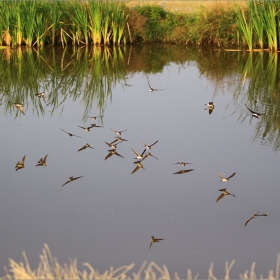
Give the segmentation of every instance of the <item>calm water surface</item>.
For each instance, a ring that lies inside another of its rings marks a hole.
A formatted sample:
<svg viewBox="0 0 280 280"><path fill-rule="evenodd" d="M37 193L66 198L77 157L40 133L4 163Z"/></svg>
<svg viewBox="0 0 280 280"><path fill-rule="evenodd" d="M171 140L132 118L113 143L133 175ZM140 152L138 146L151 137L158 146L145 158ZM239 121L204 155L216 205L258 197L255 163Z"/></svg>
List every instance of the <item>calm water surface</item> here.
<svg viewBox="0 0 280 280"><path fill-rule="evenodd" d="M105 50L97 59L92 53L85 55L82 50L68 54L56 49L53 61L48 54L43 61L37 54L23 53L19 59L16 53L1 62L1 97L0 118L1 132L0 163L1 177L0 200L1 247L0 267L8 266L8 258L23 262L21 252L25 251L34 270L37 266L44 243L48 244L53 254L61 264L72 258L77 258L79 263L88 262L102 273L111 266L115 268L135 262L137 271L144 260L153 261L160 266L166 264L171 276L176 272L185 279L188 268L203 278L207 277L209 265L214 261L214 275L219 278L224 277L225 261L236 260L230 275L234 278L251 267L252 261L256 262L255 273L267 275L268 270L275 268L276 258L279 251L280 218L279 197L279 120L278 57L266 54L247 54L187 51L170 45L163 54L157 46L143 49L123 50L121 55L113 52L107 58ZM149 157L142 162L144 168L132 174L135 167L133 149L141 153L145 147L141 141L151 144L158 140L150 152L157 158ZM117 130L126 130L122 135L127 141L119 144L117 150L124 158L113 156L105 160L109 148L104 142L112 142L117 135L110 128ZM266 113L260 119L252 118L244 103L256 111ZM223 187L236 196L227 196L215 203ZM268 215L254 219L245 227L244 223L257 211ZM15 165L26 154L25 167L15 172ZM47 167L36 167L38 160L48 154ZM236 171L235 176L225 183L216 175L216 171L227 177ZM12 104L16 102L24 103L25 115L21 114ZM86 127L93 123L103 126L87 132L77 126ZM33 94L45 91L48 106ZM215 107L211 115L205 108L208 101L214 101ZM166 240L153 244L149 250L151 235ZM85 176L62 187L70 176ZM183 175L172 174L180 169L195 169ZM85 117L104 114L104 118L94 121ZM173 163L184 161L192 163L184 168ZM94 148L78 152L87 142ZM152 87L165 90L149 92L148 79ZM69 137L61 128L83 138ZM32 69L28 68L30 57L34 61ZM102 66L106 62L111 65L107 69ZM95 74L98 62L102 67ZM117 64L111 59L117 55ZM18 65L17 59L26 62ZM273 81L267 81L267 74Z"/></svg>

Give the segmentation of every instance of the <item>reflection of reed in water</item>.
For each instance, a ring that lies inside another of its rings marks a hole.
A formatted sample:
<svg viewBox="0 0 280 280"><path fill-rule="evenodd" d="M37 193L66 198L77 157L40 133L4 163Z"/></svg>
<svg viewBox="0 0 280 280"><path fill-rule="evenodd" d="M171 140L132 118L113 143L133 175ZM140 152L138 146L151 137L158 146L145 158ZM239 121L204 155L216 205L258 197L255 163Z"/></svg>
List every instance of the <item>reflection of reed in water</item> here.
<svg viewBox="0 0 280 280"><path fill-rule="evenodd" d="M179 279L178 273L174 273L174 276L171 276L165 264L161 267L153 262L144 261L138 271L134 272L132 270L136 263L132 263L115 269L112 267L101 274L88 263L83 263L84 268L83 271L79 271L76 259L70 261L70 264L66 264L60 265L57 258L53 257L48 246L45 243L43 252L40 256L40 261L37 269L32 269L25 252L23 252L24 263L17 264L14 260L9 259L9 269L5 268L6 275L2 279L61 279L127 279L128 277L136 279ZM259 279L263 278L261 274L258 278L255 272L255 262L252 262L251 269L239 274L240 279ZM267 279L279 279L280 258L280 254L278 254L274 273L273 269L269 271ZM230 272L236 260L233 260L230 264L226 261L225 266L225 274L224 279L230 279ZM208 271L208 279L217 279L214 275L213 271L215 266L212 262ZM187 279L198 279L199 275L198 273L193 276L191 270L187 269Z"/></svg>
<svg viewBox="0 0 280 280"><path fill-rule="evenodd" d="M249 115L251 119L250 122L256 126L254 140L261 139L262 143L263 144L272 146L275 151L280 148L280 97L277 92L278 86L280 83L280 74L278 70L278 53L261 53L249 53L246 62L242 65L243 60L241 61L242 69L242 77L246 76L246 84L243 86L244 77L237 86L234 97L236 99L241 97L244 105L246 104L247 109L242 110L239 119L243 122ZM254 112L257 116L262 115L262 117L260 118L252 120L251 115L254 116ZM247 114L249 109L252 114ZM255 112L261 112L260 114ZM250 110L253 108L254 111Z"/></svg>
<svg viewBox="0 0 280 280"><path fill-rule="evenodd" d="M85 108L83 118L84 121L95 104L99 110L100 115L103 115L106 105L107 100L112 98L112 88L125 79L126 71L126 67L123 54L123 49L119 48L112 49L97 47L79 49L75 48L65 49L57 48L47 49L38 49L35 51L28 49L23 52L14 52L11 56L9 60L0 60L0 75L2 82L0 86L0 90L1 94L0 98L5 106L5 110L15 115L16 109L13 104L20 100L25 105L24 112L28 111L28 107L32 109L38 115L44 115L46 108L50 109L52 113L63 105L66 100L70 99L75 100L81 98ZM44 103L41 102L40 93L44 92Z"/></svg>

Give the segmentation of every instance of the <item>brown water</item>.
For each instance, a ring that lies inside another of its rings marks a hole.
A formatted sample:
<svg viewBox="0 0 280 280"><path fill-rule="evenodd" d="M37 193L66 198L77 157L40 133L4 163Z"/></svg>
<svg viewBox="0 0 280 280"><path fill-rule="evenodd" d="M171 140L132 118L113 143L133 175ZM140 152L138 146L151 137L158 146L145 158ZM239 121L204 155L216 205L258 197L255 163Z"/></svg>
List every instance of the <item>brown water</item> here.
<svg viewBox="0 0 280 280"><path fill-rule="evenodd" d="M39 255L45 242L61 264L75 257L79 263L88 262L102 273L111 266L116 267L135 262L138 269L144 260L153 261L159 265L166 264L172 276L175 271L184 279L189 268L201 278L206 278L210 263L214 261L214 275L223 278L225 261L236 260L230 274L234 278L251 267L253 260L257 264L255 270L258 275L274 268L277 254L280 250L278 238L280 233L279 184L279 68L277 55L188 50L173 46L148 46L140 48L107 50L77 50L43 49L39 55L35 52L4 54L0 66L1 128L0 167L1 173L0 206L1 242L0 267L8 266L8 257L22 262L21 252L25 251L34 270L39 261ZM133 149L141 153L145 147L141 141L151 144L158 140L150 152L157 158L149 157L142 162L144 167L131 174L135 167ZM104 161L109 149L105 142L112 142L117 134L110 129L126 130L121 136L127 140L118 145L117 150L124 158L114 155ZM258 119L252 118L244 103L254 110L266 114ZM226 196L216 203L222 187L237 197ZM258 210L268 216L253 218L245 228L244 223ZM15 172L15 165L26 154L25 167ZM236 172L229 182L220 182L217 171L227 177ZM86 127L93 123L103 126L87 132L77 126ZM45 91L48 106L33 94ZM36 166L38 160L48 154L46 167ZM15 101L24 103L25 116L14 105ZM62 187L70 176L85 176ZM165 240L155 243L149 248L151 235ZM211 114L206 109L209 100L216 106ZM192 163L184 168L173 163L184 161ZM85 116L105 115L95 122ZM172 174L182 169L195 169L185 174ZM165 90L149 92L148 79L152 87ZM83 138L69 137L61 128ZM77 151L87 143L95 148Z"/></svg>

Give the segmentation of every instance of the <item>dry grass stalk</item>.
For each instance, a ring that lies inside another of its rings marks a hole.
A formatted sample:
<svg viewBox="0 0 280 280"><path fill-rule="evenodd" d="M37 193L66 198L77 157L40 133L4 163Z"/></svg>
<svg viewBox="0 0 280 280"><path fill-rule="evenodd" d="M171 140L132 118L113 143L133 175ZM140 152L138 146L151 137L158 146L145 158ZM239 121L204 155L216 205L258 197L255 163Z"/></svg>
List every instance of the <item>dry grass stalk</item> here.
<svg viewBox="0 0 280 280"><path fill-rule="evenodd" d="M153 262L150 262L147 266L147 261L144 261L137 273L131 271L135 265L134 263L114 269L113 267L100 274L98 270L96 270L88 263L81 264L86 268L81 271L78 270L77 265L77 259L71 260L69 265L65 263L62 267L56 258L52 256L49 248L45 243L43 252L40 256L40 262L36 270L32 270L25 252L23 252L24 264L23 262L17 263L11 259L9 259L10 266L9 269L5 267L6 275L0 279L27 279L25 280L34 279L50 279L48 280L57 279L131 279L127 273L131 273L133 279L137 280L144 279L181 279L176 272L171 278L167 268L164 264L162 268ZM247 269L243 274L239 274L240 279L259 279L263 279L263 274L258 278L255 273L255 264L253 261L250 272ZM278 279L279 275L280 259L280 253L277 258L275 273L275 277L272 275L274 274L273 269L269 271L267 279ZM230 271L235 261L233 260L229 265L227 261L225 264L225 275L224 279L230 279ZM213 271L214 264L211 262L208 272L208 279L218 279L214 276ZM192 279L192 273L188 268L187 275L188 280L199 278L197 273Z"/></svg>

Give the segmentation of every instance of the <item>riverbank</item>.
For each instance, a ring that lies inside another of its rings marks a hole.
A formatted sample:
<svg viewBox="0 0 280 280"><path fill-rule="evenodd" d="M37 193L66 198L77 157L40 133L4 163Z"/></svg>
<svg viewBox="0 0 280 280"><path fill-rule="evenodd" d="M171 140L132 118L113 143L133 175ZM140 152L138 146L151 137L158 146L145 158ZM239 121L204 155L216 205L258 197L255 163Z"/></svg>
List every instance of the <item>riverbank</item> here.
<svg viewBox="0 0 280 280"><path fill-rule="evenodd" d="M7 46L16 47L20 46L39 47L45 45L60 45L64 47L69 44L81 46L88 45L121 45L137 43L168 43L193 45L220 48L239 48L251 50L255 48L277 51L280 25L280 17L278 13L280 2L275 0L265 2L254 0L233 2L223 1L132 1L123 2L109 1L72 1L68 2L60 1L39 1L22 1L0 2L0 15L2 19L0 23L0 30L2 30L2 42L0 39L0 46Z"/></svg>

